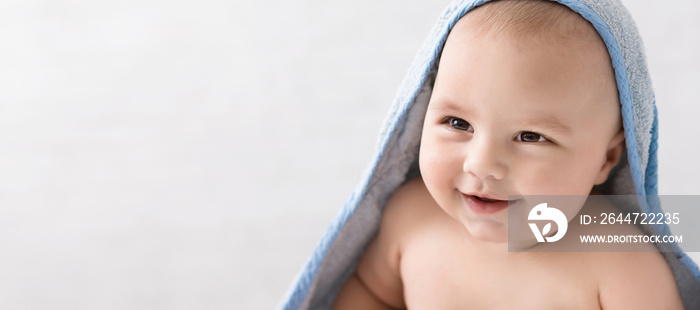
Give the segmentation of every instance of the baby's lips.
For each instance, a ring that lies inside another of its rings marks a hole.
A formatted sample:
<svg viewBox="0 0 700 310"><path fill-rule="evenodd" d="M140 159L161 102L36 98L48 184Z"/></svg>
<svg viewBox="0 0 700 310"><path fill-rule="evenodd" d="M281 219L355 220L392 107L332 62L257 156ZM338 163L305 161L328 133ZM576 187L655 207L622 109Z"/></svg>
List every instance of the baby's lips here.
<svg viewBox="0 0 700 310"><path fill-rule="evenodd" d="M469 196L473 196L483 201L504 201L513 202L518 199L508 199L515 196L509 196L495 195L487 193L479 192L469 192L467 193L462 193L465 195ZM501 197L507 197L505 198L499 198Z"/></svg>

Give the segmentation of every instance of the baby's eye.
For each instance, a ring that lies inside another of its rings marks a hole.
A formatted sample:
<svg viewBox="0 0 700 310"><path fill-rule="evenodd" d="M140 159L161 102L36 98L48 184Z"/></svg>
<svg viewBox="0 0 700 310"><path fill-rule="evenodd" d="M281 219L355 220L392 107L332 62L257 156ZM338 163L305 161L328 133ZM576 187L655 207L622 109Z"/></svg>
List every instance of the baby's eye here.
<svg viewBox="0 0 700 310"><path fill-rule="evenodd" d="M473 132L473 129L471 125L466 121L462 119L454 117L449 117L445 120L447 124L454 129L462 131L466 131Z"/></svg>
<svg viewBox="0 0 700 310"><path fill-rule="evenodd" d="M532 132L521 132L517 137L517 141L526 142L541 142L548 141L542 135Z"/></svg>

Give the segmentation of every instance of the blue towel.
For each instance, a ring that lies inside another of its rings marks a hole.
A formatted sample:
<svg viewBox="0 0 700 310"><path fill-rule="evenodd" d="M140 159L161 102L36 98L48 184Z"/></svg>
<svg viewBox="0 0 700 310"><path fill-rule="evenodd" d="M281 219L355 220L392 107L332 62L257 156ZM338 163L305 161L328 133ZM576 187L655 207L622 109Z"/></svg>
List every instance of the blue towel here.
<svg viewBox="0 0 700 310"><path fill-rule="evenodd" d="M280 306L281 309L325 309L330 307L345 280L353 271L356 263L364 248L379 229L383 208L390 195L405 181L418 174L417 161L423 120L430 97L439 56L450 30L462 15L488 0L455 0L443 13L416 57L399 91L382 130L376 153L358 185L322 239ZM612 61L618 88L626 140L627 152L604 185L605 194L631 195L638 194L642 201L634 205L632 212L660 212L661 208L658 198L654 198L657 193L657 151L658 129L655 99L639 34L629 13L618 0L557 0L590 21L604 40ZM700 309L700 271L695 263L678 247L674 245L662 252L676 279L683 302L687 309ZM670 235L669 227L662 225L644 227L647 234Z"/></svg>

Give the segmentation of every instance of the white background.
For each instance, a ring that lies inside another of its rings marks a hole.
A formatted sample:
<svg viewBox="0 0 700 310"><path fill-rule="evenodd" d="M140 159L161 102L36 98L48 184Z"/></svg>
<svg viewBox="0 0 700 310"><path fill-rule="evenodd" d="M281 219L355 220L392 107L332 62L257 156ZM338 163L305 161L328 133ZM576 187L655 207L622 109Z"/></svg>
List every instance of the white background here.
<svg viewBox="0 0 700 310"><path fill-rule="evenodd" d="M101 1L73 0L1 0L0 9L0 309L270 309L277 304L335 214L354 187L371 156L380 125L409 64L448 0L267 1L177 0ZM660 194L700 194L699 144L700 90L700 2L693 0L671 1L625 0L643 35L660 113Z"/></svg>

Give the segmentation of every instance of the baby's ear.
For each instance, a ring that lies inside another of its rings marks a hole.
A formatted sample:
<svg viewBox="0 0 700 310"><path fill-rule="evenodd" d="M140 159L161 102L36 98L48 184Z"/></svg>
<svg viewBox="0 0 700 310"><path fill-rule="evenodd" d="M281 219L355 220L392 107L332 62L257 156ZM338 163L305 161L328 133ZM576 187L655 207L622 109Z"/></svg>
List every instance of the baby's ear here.
<svg viewBox="0 0 700 310"><path fill-rule="evenodd" d="M611 140L607 148L605 159L602 166L600 171L594 183L596 185L601 184L606 181L610 172L618 163L626 149L624 131L622 128Z"/></svg>

